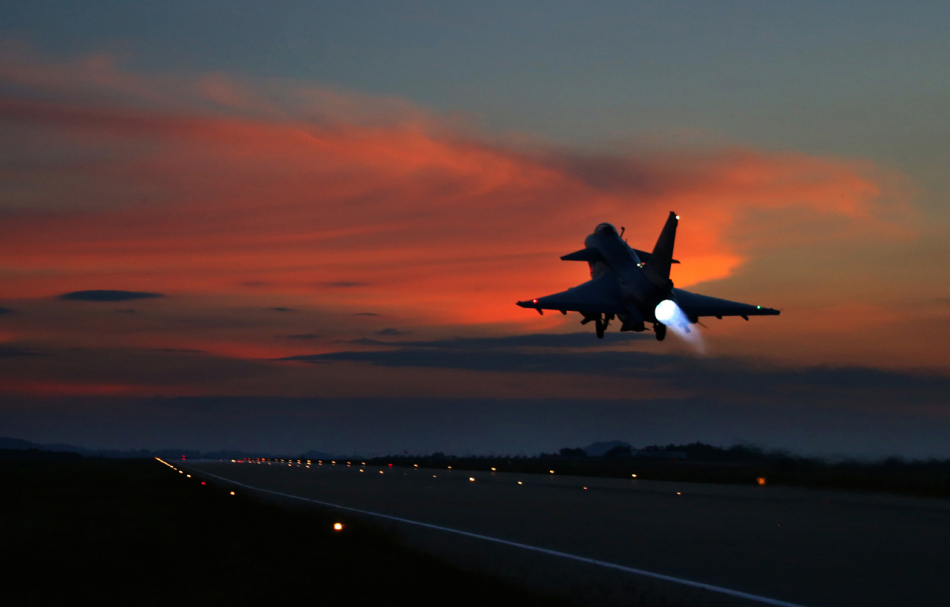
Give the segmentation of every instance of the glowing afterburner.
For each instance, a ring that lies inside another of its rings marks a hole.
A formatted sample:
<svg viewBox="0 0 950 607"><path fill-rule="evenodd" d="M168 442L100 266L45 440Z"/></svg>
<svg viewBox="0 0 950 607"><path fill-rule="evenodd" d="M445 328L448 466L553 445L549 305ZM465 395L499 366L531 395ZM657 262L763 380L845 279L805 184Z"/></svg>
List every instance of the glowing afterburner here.
<svg viewBox="0 0 950 607"><path fill-rule="evenodd" d="M665 299L658 304L655 309L655 316L657 320L668 326L675 324L678 319L677 317L680 316L685 320L685 316L674 301L669 299Z"/></svg>
<svg viewBox="0 0 950 607"><path fill-rule="evenodd" d="M704 353L705 348L699 331L691 331L690 326L690 320L680 307L672 299L665 299L658 304L654 311L654 316L659 322L668 327L681 338L691 344L699 353Z"/></svg>

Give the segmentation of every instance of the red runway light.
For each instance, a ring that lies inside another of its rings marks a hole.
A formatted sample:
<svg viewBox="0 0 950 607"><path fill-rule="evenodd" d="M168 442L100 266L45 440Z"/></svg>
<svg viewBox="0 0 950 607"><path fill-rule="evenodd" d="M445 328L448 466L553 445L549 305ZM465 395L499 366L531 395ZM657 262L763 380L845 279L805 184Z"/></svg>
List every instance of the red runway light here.
<svg viewBox="0 0 950 607"><path fill-rule="evenodd" d="M205 485L206 484L203 480L201 483L201 485Z"/></svg>

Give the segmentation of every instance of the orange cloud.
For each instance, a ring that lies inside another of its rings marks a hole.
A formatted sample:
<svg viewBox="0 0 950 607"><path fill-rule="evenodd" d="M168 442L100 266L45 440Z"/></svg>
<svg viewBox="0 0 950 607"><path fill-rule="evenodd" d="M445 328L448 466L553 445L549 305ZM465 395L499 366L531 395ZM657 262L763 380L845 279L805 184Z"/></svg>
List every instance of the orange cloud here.
<svg viewBox="0 0 950 607"><path fill-rule="evenodd" d="M1 187L0 261L5 299L46 297L73 290L104 288L157 291L176 297L216 297L236 306L260 305L263 297L279 297L295 306L341 314L379 310L415 326L529 322L515 300L564 289L585 279L585 265L559 262L557 256L580 248L584 237L602 220L625 226L631 245L649 249L670 209L683 215L677 255L684 263L673 276L679 286L730 276L754 252L777 246L816 245L855 233L892 234L894 227L882 214L883 203L903 204L890 176L867 162L746 148L650 151L595 155L536 142L517 145L398 100L376 99L297 82L247 82L217 74L188 77L128 73L104 56L57 64L8 48L0 65L0 84L17 84L21 94L0 96L0 132L6 149L24 150ZM261 335L222 332L193 338L204 349L247 357L296 353L307 344L261 343ZM805 218L812 230L791 232L786 226Z"/></svg>

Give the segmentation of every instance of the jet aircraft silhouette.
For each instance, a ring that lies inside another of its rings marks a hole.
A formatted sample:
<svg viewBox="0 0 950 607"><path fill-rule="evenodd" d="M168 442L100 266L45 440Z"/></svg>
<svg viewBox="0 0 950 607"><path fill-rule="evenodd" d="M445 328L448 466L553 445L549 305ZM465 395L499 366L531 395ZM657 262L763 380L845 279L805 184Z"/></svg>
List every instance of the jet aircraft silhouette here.
<svg viewBox="0 0 950 607"><path fill-rule="evenodd" d="M615 317L621 322L620 331L645 331L647 323L652 323L657 340L663 341L668 325L689 332L689 325L698 323L700 317L739 316L747 320L749 316L778 315L779 310L700 295L676 288L669 277L671 264L680 262L672 258L679 216L671 212L651 254L631 248L611 224L602 222L585 240L585 248L561 257L562 261L588 261L592 279L567 291L526 301L516 302L518 306L535 309L541 314L546 310L556 310L564 314L574 310L583 316L582 325L594 321L598 338L603 338L604 331Z"/></svg>

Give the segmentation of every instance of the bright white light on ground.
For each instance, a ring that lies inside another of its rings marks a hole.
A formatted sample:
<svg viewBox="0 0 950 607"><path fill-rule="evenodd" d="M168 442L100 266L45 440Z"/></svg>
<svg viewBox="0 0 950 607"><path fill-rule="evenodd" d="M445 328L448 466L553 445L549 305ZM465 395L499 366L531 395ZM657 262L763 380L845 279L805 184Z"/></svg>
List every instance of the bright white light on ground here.
<svg viewBox="0 0 950 607"><path fill-rule="evenodd" d="M654 313L657 320L665 325L679 337L690 344L698 353L705 354L705 346L699 331L691 328L689 319L679 306L673 300L667 299L660 302L656 307Z"/></svg>
<svg viewBox="0 0 950 607"><path fill-rule="evenodd" d="M343 529L343 525L340 523L335 523L333 526L334 530L339 531L340 531Z"/></svg>

